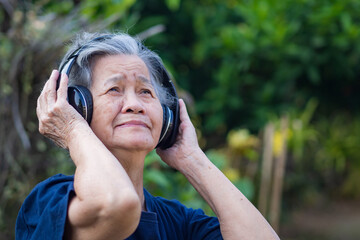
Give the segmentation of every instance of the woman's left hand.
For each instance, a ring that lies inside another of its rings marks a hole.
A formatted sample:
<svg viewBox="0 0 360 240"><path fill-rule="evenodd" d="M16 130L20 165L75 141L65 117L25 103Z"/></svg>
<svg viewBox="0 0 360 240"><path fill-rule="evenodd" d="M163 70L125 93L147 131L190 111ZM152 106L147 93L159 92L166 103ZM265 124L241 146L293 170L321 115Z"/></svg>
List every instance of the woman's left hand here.
<svg viewBox="0 0 360 240"><path fill-rule="evenodd" d="M54 70L45 85L38 99L36 111L39 121L39 132L43 135L54 141L59 146L63 148L69 148L69 142L73 139L72 133L81 128L86 129L88 132L90 129L87 123L84 119L67 101L68 78L64 73L61 77L59 88L56 89L57 80L59 76L59 71Z"/></svg>
<svg viewBox="0 0 360 240"><path fill-rule="evenodd" d="M161 149L157 149L157 153L165 163L174 168L178 170L182 169L181 164L186 164L186 160L188 159L190 160L196 154L202 151L199 146L197 137L195 129L189 117L184 101L181 99L179 99L180 115L180 122L178 135L176 141L173 146L165 150Z"/></svg>
<svg viewBox="0 0 360 240"><path fill-rule="evenodd" d="M261 214L256 208L206 156L203 151L199 147L194 126L192 124L187 113L185 105L183 101L179 99L180 109L180 119L179 134L177 140L173 146L165 150L158 149L157 152L164 162L181 172L209 205L217 216L220 222L222 235L224 239L279 239L277 235Z"/></svg>

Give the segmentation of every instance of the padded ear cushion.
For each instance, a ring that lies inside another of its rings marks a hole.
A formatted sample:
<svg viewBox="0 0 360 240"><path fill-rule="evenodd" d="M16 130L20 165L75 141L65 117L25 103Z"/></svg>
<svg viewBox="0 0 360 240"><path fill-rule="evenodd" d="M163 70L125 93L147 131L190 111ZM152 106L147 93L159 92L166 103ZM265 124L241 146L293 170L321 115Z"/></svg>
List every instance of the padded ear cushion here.
<svg viewBox="0 0 360 240"><path fill-rule="evenodd" d="M171 128L170 132L166 139L167 142L163 149L170 147L175 143L178 134L178 130L180 122L179 105L178 98L176 98L176 102L174 102L173 106L170 107L173 116L171 120L172 121ZM175 92L175 96L177 96L176 94Z"/></svg>
<svg viewBox="0 0 360 240"><path fill-rule="evenodd" d="M156 146L162 148L160 149L165 149L171 147L175 142L177 137L179 124L180 124L179 113L179 105L178 98L175 87L171 80L171 79L164 66L158 61L158 68L162 76L162 86L165 87L170 95L173 96L173 102L168 106L164 104L163 109L169 109L166 111L164 110L164 114L163 129L168 128L165 126L170 125L167 131L164 131L164 136L162 133L163 138L160 138L161 142ZM168 113L172 114L170 117ZM171 122L169 123L165 121Z"/></svg>
<svg viewBox="0 0 360 240"><path fill-rule="evenodd" d="M93 101L91 93L86 87L78 85L74 85L76 86L69 86L68 89L68 100L69 104L73 106L85 119L88 123L90 125L92 117L93 109Z"/></svg>
<svg viewBox="0 0 360 240"><path fill-rule="evenodd" d="M159 142L157 146L155 147L161 147L159 148L164 149L168 148L173 145L173 144L176 140L178 130L179 120L179 112L178 114L179 109L178 102L173 108L173 110L171 109L167 106L163 104L162 103L163 113L163 123Z"/></svg>
<svg viewBox="0 0 360 240"><path fill-rule="evenodd" d="M163 121L162 128L158 145L155 147L166 148L167 143L167 139L169 139L169 137L173 128L173 114L169 107L163 104L162 103L163 115Z"/></svg>

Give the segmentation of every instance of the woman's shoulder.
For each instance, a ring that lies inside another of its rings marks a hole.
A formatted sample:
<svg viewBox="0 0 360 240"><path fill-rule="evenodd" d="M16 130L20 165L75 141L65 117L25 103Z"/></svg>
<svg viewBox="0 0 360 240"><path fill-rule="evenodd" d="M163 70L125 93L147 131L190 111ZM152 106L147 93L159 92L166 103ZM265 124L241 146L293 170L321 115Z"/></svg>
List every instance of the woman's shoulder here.
<svg viewBox="0 0 360 240"><path fill-rule="evenodd" d="M39 186L48 185L65 184L73 183L74 179L74 176L72 175L65 175L60 173L55 175L54 175L44 180L38 184L36 185Z"/></svg>
<svg viewBox="0 0 360 240"><path fill-rule="evenodd" d="M73 182L74 178L73 176L68 176L61 174L57 174L37 184L26 198L23 203L18 214L16 225L16 231L17 239L27 239L31 237L34 239L41 239L41 236L49 236L49 239L61 239L65 225L67 209L69 200L74 192Z"/></svg>
<svg viewBox="0 0 360 240"><path fill-rule="evenodd" d="M199 208L198 209L194 209L185 205L179 201L175 199L168 199L158 196L153 196L148 192L144 189L144 192L147 210L151 212L155 212L160 215L164 213L165 212L164 216L171 216L171 218L178 218L183 220L184 221L190 221L192 217L193 218L197 216L206 216L203 210Z"/></svg>
<svg viewBox="0 0 360 240"><path fill-rule="evenodd" d="M40 207L42 205L47 205L51 199L55 202L61 198L67 197L74 189L73 185L74 177L61 174L57 174L42 181L35 186L29 194L23 203L23 207L32 206L36 203L35 205Z"/></svg>
<svg viewBox="0 0 360 240"><path fill-rule="evenodd" d="M157 212L155 211L159 208L171 210L176 211L183 211L187 209L189 209L188 208L177 200L174 199L170 200L163 197L158 196L154 196L151 194L145 189L144 188L144 193L146 204L147 210L151 212Z"/></svg>
<svg viewBox="0 0 360 240"><path fill-rule="evenodd" d="M30 193L29 195L31 195L35 193L40 193L46 195L57 191L66 188L73 188L74 176L70 176L62 174L57 174L55 175L50 177L42 181L36 185Z"/></svg>
<svg viewBox="0 0 360 240"><path fill-rule="evenodd" d="M171 200L160 197L154 197L144 189L144 192L147 210L157 214L157 220L159 221L160 231L164 231L165 235L172 236L175 234L180 239L222 239L221 236L219 222L217 218L206 215L202 209L194 209L186 206L177 200Z"/></svg>

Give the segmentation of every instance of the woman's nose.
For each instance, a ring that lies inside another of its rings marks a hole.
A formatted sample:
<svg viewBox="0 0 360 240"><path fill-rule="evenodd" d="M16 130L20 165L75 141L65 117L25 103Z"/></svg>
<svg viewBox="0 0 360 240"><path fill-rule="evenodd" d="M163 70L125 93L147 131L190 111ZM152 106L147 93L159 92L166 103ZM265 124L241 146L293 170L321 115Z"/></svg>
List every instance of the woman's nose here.
<svg viewBox="0 0 360 240"><path fill-rule="evenodd" d="M134 93L129 93L131 94L125 94L124 98L123 99L123 103L122 112L125 113L144 113L144 108L142 103Z"/></svg>

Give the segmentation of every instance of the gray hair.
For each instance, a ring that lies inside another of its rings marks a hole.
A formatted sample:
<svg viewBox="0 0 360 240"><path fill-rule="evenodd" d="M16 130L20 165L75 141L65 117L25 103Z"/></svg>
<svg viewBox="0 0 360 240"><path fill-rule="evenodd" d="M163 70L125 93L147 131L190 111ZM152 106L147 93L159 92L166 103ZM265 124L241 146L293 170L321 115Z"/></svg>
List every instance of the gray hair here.
<svg viewBox="0 0 360 240"><path fill-rule="evenodd" d="M162 76L157 66L157 62L163 64L161 58L155 53L147 48L137 39L125 33L118 33L112 34L88 33L84 32L84 33L77 35L67 53L62 60L60 66L62 66L73 52L82 47L83 47L78 56L73 66L72 66L69 78L69 85L81 85L90 88L92 84L92 61L96 56L117 55L136 55L144 62L148 69L150 76L150 80L161 103L170 106L173 101L173 96L162 85ZM98 38L102 39L98 41L94 40Z"/></svg>

